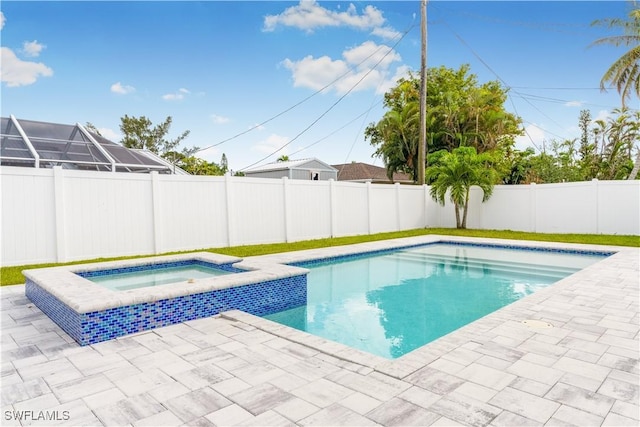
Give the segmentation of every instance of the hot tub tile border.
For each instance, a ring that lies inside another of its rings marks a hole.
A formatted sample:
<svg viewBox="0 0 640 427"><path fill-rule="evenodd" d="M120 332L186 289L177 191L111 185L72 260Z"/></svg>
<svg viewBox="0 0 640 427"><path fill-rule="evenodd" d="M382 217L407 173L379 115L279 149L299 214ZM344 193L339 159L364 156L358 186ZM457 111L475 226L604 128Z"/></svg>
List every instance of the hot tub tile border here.
<svg viewBox="0 0 640 427"><path fill-rule="evenodd" d="M39 308L81 345L87 345L134 333L205 317L211 317L228 310L241 310L259 316L285 310L306 303L306 274L204 292L156 301L111 308L85 313L76 312L53 295L30 279L26 281L25 290L26 296Z"/></svg>

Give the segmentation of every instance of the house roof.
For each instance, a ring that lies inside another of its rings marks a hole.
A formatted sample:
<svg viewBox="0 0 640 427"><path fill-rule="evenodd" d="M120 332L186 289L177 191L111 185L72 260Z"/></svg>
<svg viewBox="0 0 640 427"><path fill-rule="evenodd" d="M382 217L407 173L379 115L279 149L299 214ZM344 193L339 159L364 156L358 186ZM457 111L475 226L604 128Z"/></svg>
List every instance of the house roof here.
<svg viewBox="0 0 640 427"><path fill-rule="evenodd" d="M338 170L338 181L385 182L390 183L385 168L369 164L357 162L352 163L331 165ZM393 182L413 182L410 176L405 173L397 172L393 174Z"/></svg>
<svg viewBox="0 0 640 427"><path fill-rule="evenodd" d="M330 165L316 158L307 158L298 160L278 161L253 167L245 170L245 173L282 170L297 169L311 169L318 170L318 163L321 165L323 170L332 171L336 171L336 169ZM313 164L313 167L305 167Z"/></svg>

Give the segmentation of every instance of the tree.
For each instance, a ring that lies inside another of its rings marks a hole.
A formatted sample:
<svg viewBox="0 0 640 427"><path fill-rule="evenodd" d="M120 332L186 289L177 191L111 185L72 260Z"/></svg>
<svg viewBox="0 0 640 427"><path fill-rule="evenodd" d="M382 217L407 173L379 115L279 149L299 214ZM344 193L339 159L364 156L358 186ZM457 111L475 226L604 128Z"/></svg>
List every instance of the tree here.
<svg viewBox="0 0 640 427"><path fill-rule="evenodd" d="M493 168L494 159L492 155L488 153L477 154L474 147L458 147L449 152L445 150L435 154L432 165L426 169L427 179L431 186L430 193L432 198L444 206L447 193L454 206L457 228L466 228L470 190L472 186L479 186L483 192L483 202L487 201L491 196L498 177L496 172Z"/></svg>
<svg viewBox="0 0 640 427"><path fill-rule="evenodd" d="M229 169L228 166L228 161L225 153L223 153L221 158L220 167L221 170L223 175L227 173Z"/></svg>
<svg viewBox="0 0 640 427"><path fill-rule="evenodd" d="M635 92L636 96L640 98L640 11L635 0L629 2L632 8L628 15L629 19L610 18L594 21L591 25L597 25L606 26L610 28L621 28L623 35L600 38L591 44L595 45L610 44L616 46L622 45L631 47L607 69L601 80L600 85L601 89L605 90L606 83L610 83L615 86L622 99L622 107L626 107L626 101L630 96L632 92Z"/></svg>
<svg viewBox="0 0 640 427"><path fill-rule="evenodd" d="M94 125L90 122L86 122L85 127L84 125L85 129L86 129L91 132L94 133L99 136L103 136L102 135L95 125Z"/></svg>
<svg viewBox="0 0 640 427"><path fill-rule="evenodd" d="M579 118L579 127L581 132L579 150L579 166L583 181L595 178L597 176L598 166L598 159L595 153L595 144L591 141L592 131L590 128L592 122L591 118L591 114L589 110L581 110Z"/></svg>
<svg viewBox="0 0 640 427"><path fill-rule="evenodd" d="M529 183L532 166L532 157L536 154L533 148L529 147L523 151L513 150L512 147L509 147L500 153L501 160L496 166L496 168L502 177L501 184L513 185Z"/></svg>
<svg viewBox="0 0 640 427"><path fill-rule="evenodd" d="M219 176L224 175L225 172L223 170L219 165L214 162L207 162L206 160L193 156L184 158L179 166L180 167L187 172L193 175L215 175Z"/></svg>
<svg viewBox="0 0 640 427"><path fill-rule="evenodd" d="M184 148L182 152L172 151L164 154L164 157L176 166L193 175L223 175L227 172L222 166L217 164L214 162L208 162L205 160L192 155L199 150L197 146L189 149Z"/></svg>
<svg viewBox="0 0 640 427"><path fill-rule="evenodd" d="M418 177L419 125L419 106L417 102L412 101L405 104L401 110L394 109L387 112L376 126L368 128L365 132L366 137L379 146L374 155L382 157L386 167L387 176L392 179L393 173L399 170L409 173L415 182Z"/></svg>
<svg viewBox="0 0 640 427"><path fill-rule="evenodd" d="M444 149L450 151L460 146L472 146L480 153L514 144L514 137L522 133L519 118L506 111L504 107L508 92L496 80L479 85L476 75L469 73L469 65L464 65L456 70L441 66L429 69L427 77L427 138L428 152L432 153ZM379 122L370 124L365 131L365 137L376 149L375 155L384 159L389 174L398 171L408 172L416 178L418 169L426 165L417 165L417 159L412 154L414 144L417 152L419 137L419 118L412 115L419 116L419 78L410 72L407 77L401 79L384 95L384 105L388 110Z"/></svg>
<svg viewBox="0 0 640 427"><path fill-rule="evenodd" d="M277 162L284 162L289 161L289 156L285 155L281 155L277 160Z"/></svg>
<svg viewBox="0 0 640 427"><path fill-rule="evenodd" d="M631 173L634 167L632 158L635 145L640 139L640 111L631 112L625 108L613 110L614 116L608 117L606 121L602 120L595 121L597 126L593 131L600 137L599 156L599 167L597 179L620 179L631 178Z"/></svg>
<svg viewBox="0 0 640 427"><path fill-rule="evenodd" d="M640 139L640 111L633 111L624 108L612 110L612 115L604 119L591 121L591 114L587 109L580 112L579 126L581 133L578 146L576 147L577 140L551 141L549 151L530 158L530 166L527 181L531 182L546 183L590 180L595 178L603 180L635 179L640 162L637 158L635 167L633 160L634 155L640 155L637 144Z"/></svg>
<svg viewBox="0 0 640 427"><path fill-rule="evenodd" d="M166 138L172 123L172 117L168 116L165 121L157 125L153 126L151 120L144 116L136 117L126 115L121 118L120 130L124 136L121 142L123 146L128 148L145 149L164 157L168 153L174 153L178 145L189 135L190 131L186 130L176 138L172 140Z"/></svg>

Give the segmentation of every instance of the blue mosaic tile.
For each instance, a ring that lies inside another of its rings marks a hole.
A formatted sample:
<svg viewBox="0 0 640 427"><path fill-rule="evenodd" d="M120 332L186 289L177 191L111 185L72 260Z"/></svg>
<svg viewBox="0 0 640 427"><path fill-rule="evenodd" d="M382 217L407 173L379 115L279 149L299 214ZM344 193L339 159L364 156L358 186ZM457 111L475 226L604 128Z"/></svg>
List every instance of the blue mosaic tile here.
<svg viewBox="0 0 640 427"><path fill-rule="evenodd" d="M26 296L37 306L81 345L91 344L130 334L199 318L209 317L230 310L241 310L258 316L262 316L306 304L307 300L306 274L223 289L152 302L107 309L102 311L86 313L77 313L54 296L29 279L26 283Z"/></svg>

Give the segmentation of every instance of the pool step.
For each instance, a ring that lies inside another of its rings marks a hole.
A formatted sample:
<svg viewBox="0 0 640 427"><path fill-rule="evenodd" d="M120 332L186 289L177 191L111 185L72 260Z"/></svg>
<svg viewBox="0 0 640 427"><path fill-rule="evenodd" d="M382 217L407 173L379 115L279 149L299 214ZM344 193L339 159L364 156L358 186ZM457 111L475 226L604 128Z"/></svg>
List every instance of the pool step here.
<svg viewBox="0 0 640 427"><path fill-rule="evenodd" d="M460 268L478 271L482 271L489 269L495 273L515 273L547 277L559 279L574 273L580 269L576 268L557 266L540 265L518 262L489 260L480 258L468 257L460 257L448 255L408 252L402 251L394 254L395 258L405 261L432 264L438 264L447 263L452 268Z"/></svg>

